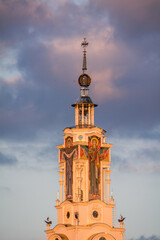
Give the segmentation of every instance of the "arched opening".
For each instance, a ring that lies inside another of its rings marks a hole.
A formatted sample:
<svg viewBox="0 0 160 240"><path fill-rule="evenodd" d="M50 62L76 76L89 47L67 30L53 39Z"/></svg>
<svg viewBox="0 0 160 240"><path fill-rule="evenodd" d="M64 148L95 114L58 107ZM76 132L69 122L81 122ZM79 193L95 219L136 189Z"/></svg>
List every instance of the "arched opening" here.
<svg viewBox="0 0 160 240"><path fill-rule="evenodd" d="M88 240L116 240L113 236L107 233L103 232L102 234L102 232L91 236Z"/></svg>
<svg viewBox="0 0 160 240"><path fill-rule="evenodd" d="M52 234L49 238L48 240L69 240L67 236L63 234L58 234L54 233L56 234Z"/></svg>

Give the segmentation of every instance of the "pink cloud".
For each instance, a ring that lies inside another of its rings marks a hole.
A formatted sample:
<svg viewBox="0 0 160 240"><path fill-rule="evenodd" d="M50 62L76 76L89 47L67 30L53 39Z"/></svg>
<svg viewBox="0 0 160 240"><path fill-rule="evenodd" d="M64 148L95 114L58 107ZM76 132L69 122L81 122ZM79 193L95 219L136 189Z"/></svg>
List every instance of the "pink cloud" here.
<svg viewBox="0 0 160 240"><path fill-rule="evenodd" d="M14 76L16 77L4 78L6 79L2 80L8 84L14 84L20 81L23 81L21 77L22 76Z"/></svg>
<svg viewBox="0 0 160 240"><path fill-rule="evenodd" d="M130 67L128 59L132 62L131 59L134 59L134 56L130 50L121 42L115 41L114 36L114 29L109 27L103 28L97 30L92 29L88 34L87 39L89 41L89 45L87 51L87 62L88 68L87 73L92 77L92 83L90 88L92 96L99 101L103 101L107 99L121 98L126 94L125 92L126 90L116 86L116 83L124 76L126 72ZM68 77L68 78L61 77L61 81L64 82L69 78L75 78L75 81L78 81L78 77L81 73L83 50L80 45L82 40L78 35L77 37L62 39L64 38L57 38L53 40L42 42L49 50L52 56L56 57L56 62L54 61L53 67L53 71ZM61 68L63 68L63 72L58 71ZM68 84L74 84L71 80ZM97 31L96 35L95 31Z"/></svg>

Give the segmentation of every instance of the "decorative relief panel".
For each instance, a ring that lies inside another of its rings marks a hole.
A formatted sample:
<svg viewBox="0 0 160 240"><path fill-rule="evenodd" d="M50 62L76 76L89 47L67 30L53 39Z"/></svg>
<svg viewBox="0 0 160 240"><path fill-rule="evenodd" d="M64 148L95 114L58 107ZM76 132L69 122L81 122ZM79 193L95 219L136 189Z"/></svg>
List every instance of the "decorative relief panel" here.
<svg viewBox="0 0 160 240"><path fill-rule="evenodd" d="M90 219L93 221L100 221L102 218L102 207L98 204L93 204L90 208Z"/></svg>

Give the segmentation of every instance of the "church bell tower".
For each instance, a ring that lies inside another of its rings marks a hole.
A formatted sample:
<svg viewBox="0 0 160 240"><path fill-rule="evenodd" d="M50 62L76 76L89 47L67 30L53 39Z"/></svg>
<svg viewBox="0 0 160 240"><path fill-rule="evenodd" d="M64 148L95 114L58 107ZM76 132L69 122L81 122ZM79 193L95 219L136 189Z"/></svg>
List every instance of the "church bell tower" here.
<svg viewBox="0 0 160 240"><path fill-rule="evenodd" d="M78 80L80 87L81 94L77 101L72 105L75 109L75 127L68 127L64 129L64 144L57 146L59 154L60 197L58 193L56 202L57 216L57 225L52 229L50 229L51 221L46 221L48 230L45 231L47 235L47 240L124 240L124 233L125 229L123 225L124 218L121 216L118 223L115 222L115 202L112 193L110 197L110 178L111 150L112 144L106 143L105 130L94 125L94 109L98 104L93 103L88 94L89 87L91 83L90 75L86 74L87 68L86 48L88 44L85 37L82 43L83 51L83 56L82 73Z"/></svg>

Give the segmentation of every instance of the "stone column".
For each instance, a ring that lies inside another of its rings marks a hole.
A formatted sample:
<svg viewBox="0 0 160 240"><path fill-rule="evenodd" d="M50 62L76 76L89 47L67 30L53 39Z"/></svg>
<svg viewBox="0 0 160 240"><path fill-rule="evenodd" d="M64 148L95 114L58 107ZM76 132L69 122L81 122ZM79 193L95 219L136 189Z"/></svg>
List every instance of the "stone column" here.
<svg viewBox="0 0 160 240"><path fill-rule="evenodd" d="M111 182L110 178L110 174L111 170L109 170L109 168L106 170L105 171L107 175L106 184L107 182L107 204L111 203L110 202L110 182Z"/></svg>
<svg viewBox="0 0 160 240"><path fill-rule="evenodd" d="M50 224L47 224L47 230L50 230Z"/></svg>
<svg viewBox="0 0 160 240"><path fill-rule="evenodd" d="M63 183L64 183L63 179L63 175L64 173L62 169L61 168L59 172L60 178L60 182L59 180L60 188L60 203L64 202L63 201Z"/></svg>
<svg viewBox="0 0 160 240"><path fill-rule="evenodd" d="M84 104L82 104L82 125L84 125Z"/></svg>
<svg viewBox="0 0 160 240"><path fill-rule="evenodd" d="M86 113L85 120L85 125L87 125L88 119L87 120L87 115Z"/></svg>
<svg viewBox="0 0 160 240"><path fill-rule="evenodd" d="M78 106L78 125L81 125L82 124L80 111L81 109L82 108Z"/></svg>
<svg viewBox="0 0 160 240"><path fill-rule="evenodd" d="M76 193L77 197L77 201L80 202L81 200L81 183L82 179L81 174L82 170L83 170L81 165L79 164L78 163L76 167L77 173L77 178L76 176L77 180L77 187L78 185L77 190L77 195Z"/></svg>
<svg viewBox="0 0 160 240"><path fill-rule="evenodd" d="M91 125L94 126L94 105L92 105L91 108Z"/></svg>
<svg viewBox="0 0 160 240"><path fill-rule="evenodd" d="M105 201L105 169L102 169L103 173L102 177L103 175L103 186L102 184L103 188L103 192L102 201L106 202Z"/></svg>
<svg viewBox="0 0 160 240"><path fill-rule="evenodd" d="M120 222L120 228L123 228L123 222L124 221Z"/></svg>
<svg viewBox="0 0 160 240"><path fill-rule="evenodd" d="M78 123L78 105L76 105L75 108L75 124L77 127Z"/></svg>
<svg viewBox="0 0 160 240"><path fill-rule="evenodd" d="M59 205L60 202L58 198L56 201L56 206L60 206Z"/></svg>
<svg viewBox="0 0 160 240"><path fill-rule="evenodd" d="M89 103L88 110L88 125L92 124L91 123L91 110L90 105Z"/></svg>

